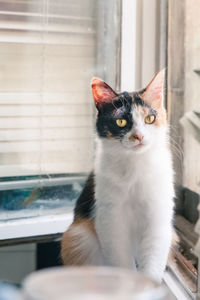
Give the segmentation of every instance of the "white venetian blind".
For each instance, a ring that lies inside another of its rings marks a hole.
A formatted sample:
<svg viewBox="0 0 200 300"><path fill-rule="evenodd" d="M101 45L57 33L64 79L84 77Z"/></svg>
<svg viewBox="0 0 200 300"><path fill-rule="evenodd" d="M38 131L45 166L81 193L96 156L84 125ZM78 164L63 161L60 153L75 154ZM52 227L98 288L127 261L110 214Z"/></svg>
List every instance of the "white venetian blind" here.
<svg viewBox="0 0 200 300"><path fill-rule="evenodd" d="M95 66L96 56L95 9L96 1L90 0L0 0L0 177L41 174L71 173L86 172L91 168L93 136L93 105L90 90L90 79L95 73Z"/></svg>

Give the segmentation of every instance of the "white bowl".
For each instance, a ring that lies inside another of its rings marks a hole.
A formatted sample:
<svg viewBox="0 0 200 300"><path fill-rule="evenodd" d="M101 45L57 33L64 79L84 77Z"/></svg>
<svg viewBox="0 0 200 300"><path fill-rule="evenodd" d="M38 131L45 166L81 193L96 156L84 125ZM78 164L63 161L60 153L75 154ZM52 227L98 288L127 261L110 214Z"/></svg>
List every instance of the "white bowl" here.
<svg viewBox="0 0 200 300"><path fill-rule="evenodd" d="M166 289L162 286L139 274L128 270L116 268L102 267L60 267L56 268L52 268L32 273L23 281L23 292L25 300L95 300L109 300L113 299L118 300L153 300L168 299Z"/></svg>

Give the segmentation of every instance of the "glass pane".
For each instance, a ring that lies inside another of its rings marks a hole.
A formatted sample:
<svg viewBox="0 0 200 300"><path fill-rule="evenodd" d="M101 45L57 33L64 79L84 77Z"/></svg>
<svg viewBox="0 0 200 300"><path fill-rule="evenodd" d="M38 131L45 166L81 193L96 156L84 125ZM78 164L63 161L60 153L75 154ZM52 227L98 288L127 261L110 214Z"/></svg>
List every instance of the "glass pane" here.
<svg viewBox="0 0 200 300"><path fill-rule="evenodd" d="M105 80L115 88L121 74L116 71L119 64L120 34L120 1L80 0L72 1L68 0L18 1L6 1L0 0L0 59L2 68L0 94L0 220L32 216L69 211L80 193L87 175L93 167L94 127L94 116L95 112L90 87L90 81L93 76L98 76Z"/></svg>

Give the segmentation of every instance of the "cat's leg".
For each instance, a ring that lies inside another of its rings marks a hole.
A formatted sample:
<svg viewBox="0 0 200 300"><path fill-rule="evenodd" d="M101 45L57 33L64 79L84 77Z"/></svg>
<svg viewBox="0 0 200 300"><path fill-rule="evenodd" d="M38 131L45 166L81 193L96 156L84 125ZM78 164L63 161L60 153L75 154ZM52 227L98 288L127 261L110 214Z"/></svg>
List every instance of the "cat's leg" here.
<svg viewBox="0 0 200 300"><path fill-rule="evenodd" d="M97 204L96 210L95 223L95 227L100 244L103 257L106 265L127 268L136 269L135 262L133 254L131 234L129 221L125 212L125 208L122 204L118 205L117 200L118 196L112 194L112 198L116 196L116 201L114 203L108 199L105 202L101 201L100 205Z"/></svg>
<svg viewBox="0 0 200 300"><path fill-rule="evenodd" d="M171 244L172 234L172 227L170 224L166 227L162 227L162 224L158 224L155 227L153 224L149 224L148 226L142 234L142 238L139 244L138 255L137 254L138 271L142 272L147 276L158 282L161 282L163 277L167 262L167 260Z"/></svg>
<svg viewBox="0 0 200 300"><path fill-rule="evenodd" d="M93 221L89 219L78 219L78 221L74 221L68 229L63 235L61 246L61 254L62 260L64 265L103 265L102 257L100 249L98 240L96 234Z"/></svg>

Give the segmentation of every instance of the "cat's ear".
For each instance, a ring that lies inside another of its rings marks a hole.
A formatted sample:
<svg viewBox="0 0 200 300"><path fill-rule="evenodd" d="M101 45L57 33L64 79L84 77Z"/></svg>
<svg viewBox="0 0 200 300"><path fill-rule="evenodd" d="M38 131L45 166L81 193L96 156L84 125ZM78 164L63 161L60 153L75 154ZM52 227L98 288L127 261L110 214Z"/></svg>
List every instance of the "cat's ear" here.
<svg viewBox="0 0 200 300"><path fill-rule="evenodd" d="M163 93L165 81L165 69L164 69L159 72L158 72L147 86L140 96L144 102L145 102L152 107L156 109L159 109L163 104Z"/></svg>
<svg viewBox="0 0 200 300"><path fill-rule="evenodd" d="M106 103L112 102L112 101L117 95L110 86L105 83L105 82L98 78L93 78L91 82L93 98L94 98L95 104L97 108L101 108L105 102Z"/></svg>

